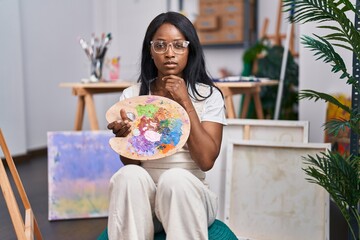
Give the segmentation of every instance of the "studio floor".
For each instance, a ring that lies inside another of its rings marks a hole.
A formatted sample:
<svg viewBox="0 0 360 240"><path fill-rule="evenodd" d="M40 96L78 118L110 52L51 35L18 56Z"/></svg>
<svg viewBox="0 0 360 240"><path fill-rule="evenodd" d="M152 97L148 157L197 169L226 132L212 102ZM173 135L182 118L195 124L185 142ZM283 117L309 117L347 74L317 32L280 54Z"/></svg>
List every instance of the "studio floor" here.
<svg viewBox="0 0 360 240"><path fill-rule="evenodd" d="M105 228L107 223L107 218L84 219L70 220L48 221L48 186L47 163L47 158L46 154L41 154L43 155L33 157L29 160L25 160L18 163L16 162L17 169L32 207L44 240L95 240ZM15 240L16 236L11 222L9 213L7 209L3 195L1 193L0 200L0 240ZM21 210L22 214L25 211Z"/></svg>
<svg viewBox="0 0 360 240"><path fill-rule="evenodd" d="M83 219L70 220L48 221L48 186L47 163L47 157L46 152L42 154L38 154L26 160L16 161L16 165L21 179L37 220L44 239L47 240L74 240L95 240L105 228L107 223L107 218ZM346 224L336 206L331 203L330 212L330 240L343 240L347 239ZM16 237L10 217L2 194L0 197L0 240L15 240ZM25 212L22 208L20 212Z"/></svg>

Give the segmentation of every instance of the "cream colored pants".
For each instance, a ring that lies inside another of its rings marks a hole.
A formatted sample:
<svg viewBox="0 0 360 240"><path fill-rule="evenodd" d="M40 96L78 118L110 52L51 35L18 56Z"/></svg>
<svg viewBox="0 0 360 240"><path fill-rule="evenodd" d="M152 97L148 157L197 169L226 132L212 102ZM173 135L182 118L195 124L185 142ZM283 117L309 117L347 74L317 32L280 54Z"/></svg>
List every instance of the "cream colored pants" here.
<svg viewBox="0 0 360 240"><path fill-rule="evenodd" d="M212 224L216 218L217 208L217 197L200 180L187 170L176 168L170 169L164 172L160 177L157 186L154 182L146 170L139 166L133 165L128 165L121 168L118 172L114 174L110 181L110 196L108 226L108 234L110 240L152 240L154 237L154 233L164 229L167 235L167 240L203 240L208 239L208 226Z"/></svg>

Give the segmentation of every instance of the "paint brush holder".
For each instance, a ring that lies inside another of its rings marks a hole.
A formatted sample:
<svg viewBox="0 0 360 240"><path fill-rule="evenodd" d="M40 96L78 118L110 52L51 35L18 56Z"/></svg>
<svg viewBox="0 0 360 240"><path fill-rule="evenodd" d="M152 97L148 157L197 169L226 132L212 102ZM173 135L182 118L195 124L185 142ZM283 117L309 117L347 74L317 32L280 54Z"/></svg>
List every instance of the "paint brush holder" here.
<svg viewBox="0 0 360 240"><path fill-rule="evenodd" d="M90 69L91 67L90 81L92 82L96 82L101 81L102 77L103 67L104 57L100 57L102 58L97 58L91 59L91 64Z"/></svg>
<svg viewBox="0 0 360 240"><path fill-rule="evenodd" d="M87 56L90 61L90 65L91 70L90 77L90 82L97 82L102 81L103 73L103 65L106 53L109 45L112 39L111 33L108 33L106 36L104 32L101 36L101 38L95 37L95 34L92 34L92 37L89 45L84 39L80 38L79 37L79 42L82 48L85 52Z"/></svg>

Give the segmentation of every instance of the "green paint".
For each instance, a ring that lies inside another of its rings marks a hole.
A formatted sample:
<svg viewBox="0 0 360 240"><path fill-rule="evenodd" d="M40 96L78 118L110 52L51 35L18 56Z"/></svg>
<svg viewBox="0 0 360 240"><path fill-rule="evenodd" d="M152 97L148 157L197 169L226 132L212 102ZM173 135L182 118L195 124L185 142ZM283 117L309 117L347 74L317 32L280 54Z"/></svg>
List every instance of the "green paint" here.
<svg viewBox="0 0 360 240"><path fill-rule="evenodd" d="M165 119L165 120L160 121L160 127L169 127L170 123L169 119Z"/></svg>
<svg viewBox="0 0 360 240"><path fill-rule="evenodd" d="M146 105L140 105L136 106L136 109L139 116L143 116L142 115L149 117L153 117L156 112L158 111L159 107L155 106L157 105L152 104L148 104Z"/></svg>

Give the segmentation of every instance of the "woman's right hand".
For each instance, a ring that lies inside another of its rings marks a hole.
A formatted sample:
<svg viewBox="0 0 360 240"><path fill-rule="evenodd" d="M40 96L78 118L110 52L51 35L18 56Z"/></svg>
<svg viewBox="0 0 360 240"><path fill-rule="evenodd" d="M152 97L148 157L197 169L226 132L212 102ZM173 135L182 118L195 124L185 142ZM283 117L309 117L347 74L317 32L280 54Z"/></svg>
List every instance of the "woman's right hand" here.
<svg viewBox="0 0 360 240"><path fill-rule="evenodd" d="M123 109L120 110L120 115L121 119L110 123L108 124L107 128L112 131L115 135L117 137L125 137L130 133L131 129L131 125L126 113L127 112Z"/></svg>

